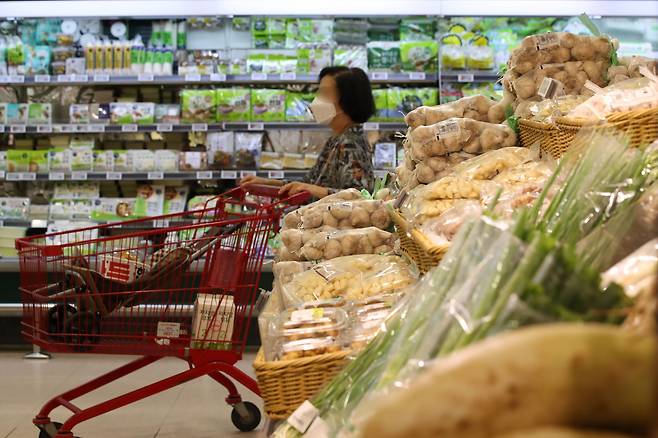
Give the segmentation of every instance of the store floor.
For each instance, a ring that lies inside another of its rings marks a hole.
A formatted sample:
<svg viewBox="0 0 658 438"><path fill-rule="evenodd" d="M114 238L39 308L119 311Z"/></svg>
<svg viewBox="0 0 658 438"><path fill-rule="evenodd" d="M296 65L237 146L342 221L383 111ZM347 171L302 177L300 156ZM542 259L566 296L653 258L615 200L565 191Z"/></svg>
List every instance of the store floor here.
<svg viewBox="0 0 658 438"><path fill-rule="evenodd" d="M176 437L201 438L239 437L250 438L262 435L258 432L239 433L230 422L230 408L224 401L227 392L218 384L206 376L152 397L80 424L74 428L74 433L81 438L172 438ZM50 360L23 360L23 352L0 352L0 438L36 438L39 433L31 421L42 405L53 396L104 373L131 360L130 356L88 355L56 355ZM92 395L82 397L75 402L78 406L85 407L91 405L184 370L186 365L182 360L168 358L161 360L98 391ZM238 366L253 377L253 354L247 354ZM69 411L59 408L50 417L55 421L61 421L69 416ZM241 388L244 398L262 406L257 397Z"/></svg>

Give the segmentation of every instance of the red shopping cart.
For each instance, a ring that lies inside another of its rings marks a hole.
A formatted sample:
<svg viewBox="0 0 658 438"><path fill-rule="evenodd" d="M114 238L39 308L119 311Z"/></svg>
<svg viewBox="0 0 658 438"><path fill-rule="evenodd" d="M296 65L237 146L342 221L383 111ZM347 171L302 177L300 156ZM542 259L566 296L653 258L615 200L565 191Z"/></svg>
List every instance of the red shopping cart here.
<svg viewBox="0 0 658 438"><path fill-rule="evenodd" d="M141 355L138 359L57 396L46 403L33 421L40 430L39 437L73 437L72 429L79 423L145 398L201 376L208 375L228 390L227 403L233 407L231 418L235 426L242 431L254 430L260 422L260 413L256 405L243 401L233 379L259 396L258 384L234 365L242 358L257 293L261 270L268 239L277 227L282 213L286 208L308 201L308 192L279 200L276 187L248 186L229 191L215 198L201 210L103 225L66 232L23 238L16 241L20 266L20 289L23 305L22 333L26 340L52 352L73 352ZM72 404L73 400L167 356L177 357L189 363L189 369L85 409ZM63 424L51 421L48 414L60 405L74 412Z"/></svg>

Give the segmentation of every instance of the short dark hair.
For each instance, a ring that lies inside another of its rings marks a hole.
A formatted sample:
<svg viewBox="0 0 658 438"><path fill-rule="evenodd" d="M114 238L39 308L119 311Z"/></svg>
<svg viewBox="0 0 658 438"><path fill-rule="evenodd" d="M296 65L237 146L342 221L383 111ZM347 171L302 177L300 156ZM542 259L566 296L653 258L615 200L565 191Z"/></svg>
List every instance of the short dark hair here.
<svg viewBox="0 0 658 438"><path fill-rule="evenodd" d="M336 82L337 89L339 94L339 104L342 110L356 123L365 123L375 112L375 105L370 82L366 73L360 68L350 68L343 66L330 66L322 69L319 75L320 80L326 76L332 76Z"/></svg>

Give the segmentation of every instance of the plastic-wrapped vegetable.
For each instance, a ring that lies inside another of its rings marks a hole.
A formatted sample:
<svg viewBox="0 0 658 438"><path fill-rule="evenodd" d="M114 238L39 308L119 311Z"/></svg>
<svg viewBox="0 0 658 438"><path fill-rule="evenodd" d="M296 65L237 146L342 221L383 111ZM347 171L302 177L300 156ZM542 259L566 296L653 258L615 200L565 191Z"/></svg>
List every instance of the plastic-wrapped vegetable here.
<svg viewBox="0 0 658 438"><path fill-rule="evenodd" d="M458 152L443 156L431 157L418 163L410 176L409 184L407 188L412 188L419 184L428 184L452 173L456 165L474 157L475 155L462 152Z"/></svg>
<svg viewBox="0 0 658 438"><path fill-rule="evenodd" d="M516 133L505 124L494 124L461 118L453 118L428 126L421 126L413 130L410 134L410 146L412 158L416 161L421 161L430 157L446 155L450 153L462 151L473 154L477 154L504 147L515 146L517 141Z"/></svg>
<svg viewBox="0 0 658 438"><path fill-rule="evenodd" d="M421 126L428 126L452 118L457 117L470 118L476 120L494 123L499 123L504 120L504 116L496 117L492 119L489 112L490 108L497 103L488 97L483 95L475 95L462 98L456 101L434 106L421 106L410 112L405 117L405 121L412 129Z"/></svg>
<svg viewBox="0 0 658 438"><path fill-rule="evenodd" d="M493 181L504 186L515 186L531 184L544 184L554 170L553 162L544 161L532 161L523 163L516 166L507 168L492 178Z"/></svg>
<svg viewBox="0 0 658 438"><path fill-rule="evenodd" d="M421 228L422 233L433 243L440 246L449 244L458 231L462 224L466 221L481 215L482 211L482 207L478 201L461 201L437 217L425 222Z"/></svg>
<svg viewBox="0 0 658 438"><path fill-rule="evenodd" d="M284 216L284 228L299 228L301 225L303 212L319 204L323 204L335 202L364 200L359 190L351 188L352 189L346 189L327 196L315 202L295 210Z"/></svg>
<svg viewBox="0 0 658 438"><path fill-rule="evenodd" d="M553 32L529 36L523 39L521 46L512 52L508 63L509 71L520 74L524 74L543 64L552 64L565 63L571 61L603 61L609 63L614 49L612 42L604 37L583 36L564 32Z"/></svg>
<svg viewBox="0 0 658 438"><path fill-rule="evenodd" d="M468 178L478 180L486 180L491 179L500 173L508 169L513 168L534 158L539 158L534 156L533 151L527 148L517 147L508 147L490 151L465 161L455 166L453 170L455 174Z"/></svg>
<svg viewBox="0 0 658 438"><path fill-rule="evenodd" d="M641 77L640 68L645 67L654 74L658 76L658 60L640 56L632 56L628 57L620 57L618 65L609 66L607 73L609 80L609 84L613 84L632 78L637 78Z"/></svg>
<svg viewBox="0 0 658 438"><path fill-rule="evenodd" d="M310 269L295 275L281 286L284 296L284 301L287 307L295 306L305 302L320 300L326 300L339 297L352 301L382 294L396 292L414 283L416 278L409 265L400 257L393 255L385 255L365 254L340 257L325 261L315 265Z"/></svg>
<svg viewBox="0 0 658 438"><path fill-rule="evenodd" d="M374 227L320 232L296 230L286 230L291 233L285 248L291 255L291 259L312 261L317 260L328 260L338 257L359 254L385 254L393 251L394 236L390 233ZM292 233L297 233L294 238Z"/></svg>
<svg viewBox="0 0 658 438"><path fill-rule="evenodd" d="M301 211L301 220L297 222L299 229L308 230L321 228L328 229L339 229L360 228L372 226L383 229L389 228L390 222L390 218L388 211L384 202L380 200L363 200L349 201L325 202L312 204ZM282 237L288 229L282 232Z"/></svg>
<svg viewBox="0 0 658 438"><path fill-rule="evenodd" d="M589 98L589 96L583 95L579 96L575 95L566 95L551 99L545 99L540 102L531 102L528 107L529 115L533 120L546 123L552 122L555 118L567 115L571 111L580 104ZM517 107L517 111L522 112L523 110Z"/></svg>
<svg viewBox="0 0 658 438"><path fill-rule="evenodd" d="M602 274L602 281L604 286L615 283L623 287L626 294L632 298L643 292L652 292L655 288L655 284L658 273L658 238L648 242L637 250Z"/></svg>

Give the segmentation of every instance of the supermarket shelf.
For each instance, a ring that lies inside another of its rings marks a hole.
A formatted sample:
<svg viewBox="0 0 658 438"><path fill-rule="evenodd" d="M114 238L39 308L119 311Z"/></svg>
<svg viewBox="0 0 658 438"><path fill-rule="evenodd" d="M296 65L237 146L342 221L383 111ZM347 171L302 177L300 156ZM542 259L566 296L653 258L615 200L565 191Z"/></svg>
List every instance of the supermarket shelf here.
<svg viewBox="0 0 658 438"><path fill-rule="evenodd" d="M441 73L441 80L445 82L471 83L474 82L496 82L501 76L498 71L466 70L456 70L452 71L446 70Z"/></svg>
<svg viewBox="0 0 658 438"><path fill-rule="evenodd" d="M143 180L214 180L218 179L233 180L252 175L274 179L289 179L293 180L300 179L309 171L307 170L205 170L199 171L163 172L159 171L141 172L94 172L90 171L38 173L28 172L0 172L0 180L15 181L32 181L39 180L60 181L64 180L81 181Z"/></svg>
<svg viewBox="0 0 658 438"><path fill-rule="evenodd" d="M116 125L102 124L60 124L31 126L21 125L0 125L0 132L7 132L15 134L39 134L62 133L124 133L147 132L210 132L233 131L259 131L277 129L304 129L327 130L326 126L312 122L224 122L219 123L175 124L168 124L164 123L139 125L135 124ZM386 122L388 123L368 123L363 125L365 129L376 130L381 129L392 130L405 129L406 125L402 123Z"/></svg>
<svg viewBox="0 0 658 438"><path fill-rule="evenodd" d="M318 76L314 74L300 74L292 73L272 74L252 73L254 74L234 75L215 74L205 75L194 74L182 75L156 76L149 74L126 76L120 75L98 74L89 75L85 74L68 75L0 76L0 86L12 85L17 86L88 85L110 86L115 85L173 85L236 84L314 84L318 82ZM437 82L437 74L418 72L399 73L377 72L372 72L368 75L373 83L401 83L430 84Z"/></svg>

